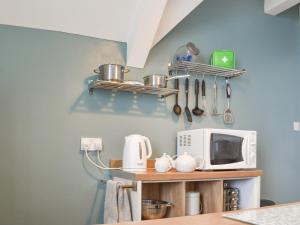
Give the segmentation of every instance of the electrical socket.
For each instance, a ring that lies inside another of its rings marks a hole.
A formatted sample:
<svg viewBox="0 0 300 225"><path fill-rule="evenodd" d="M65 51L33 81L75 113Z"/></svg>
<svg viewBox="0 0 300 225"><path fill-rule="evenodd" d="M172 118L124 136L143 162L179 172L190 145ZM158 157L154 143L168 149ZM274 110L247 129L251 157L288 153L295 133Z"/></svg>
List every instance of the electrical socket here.
<svg viewBox="0 0 300 225"><path fill-rule="evenodd" d="M88 151L102 151L103 148L102 143L102 138L83 138L85 137L81 138L81 149L83 152L87 148Z"/></svg>
<svg viewBox="0 0 300 225"><path fill-rule="evenodd" d="M300 123L298 121L294 121L293 124L293 130L296 131L300 131Z"/></svg>

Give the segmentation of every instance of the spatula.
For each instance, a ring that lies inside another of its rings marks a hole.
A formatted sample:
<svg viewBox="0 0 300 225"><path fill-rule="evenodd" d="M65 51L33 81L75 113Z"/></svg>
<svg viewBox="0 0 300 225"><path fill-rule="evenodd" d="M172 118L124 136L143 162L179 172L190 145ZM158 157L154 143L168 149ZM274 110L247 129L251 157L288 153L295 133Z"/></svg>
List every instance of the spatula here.
<svg viewBox="0 0 300 225"><path fill-rule="evenodd" d="M189 90L189 80L187 77L185 80L185 86L186 102L185 111L187 119L189 122L192 122L192 116L188 106L188 102Z"/></svg>
<svg viewBox="0 0 300 225"><path fill-rule="evenodd" d="M202 96L202 105L201 107L204 112L203 113L204 116L208 115L209 112L208 111L206 99L206 86L204 76L203 77L201 86Z"/></svg>

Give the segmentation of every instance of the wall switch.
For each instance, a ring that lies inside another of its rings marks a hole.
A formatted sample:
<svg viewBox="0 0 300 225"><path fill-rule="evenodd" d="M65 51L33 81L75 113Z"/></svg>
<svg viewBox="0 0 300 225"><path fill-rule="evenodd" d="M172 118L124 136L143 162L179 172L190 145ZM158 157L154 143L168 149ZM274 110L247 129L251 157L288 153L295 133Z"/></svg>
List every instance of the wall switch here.
<svg viewBox="0 0 300 225"><path fill-rule="evenodd" d="M293 122L293 127L294 131L300 131L300 122L296 121Z"/></svg>
<svg viewBox="0 0 300 225"><path fill-rule="evenodd" d="M85 151L86 148L89 151L101 151L102 149L102 138L81 138L81 150L84 151Z"/></svg>

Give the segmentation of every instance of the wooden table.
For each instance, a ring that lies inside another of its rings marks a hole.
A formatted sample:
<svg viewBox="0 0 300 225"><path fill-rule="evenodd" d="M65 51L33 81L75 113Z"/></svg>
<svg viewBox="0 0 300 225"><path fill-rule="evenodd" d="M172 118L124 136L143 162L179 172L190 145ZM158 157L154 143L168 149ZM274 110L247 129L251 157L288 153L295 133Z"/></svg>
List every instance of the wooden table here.
<svg viewBox="0 0 300 225"><path fill-rule="evenodd" d="M119 223L119 225L245 225L249 223L240 222L235 220L229 219L223 217L224 212L220 212L222 213L213 213L201 215L193 216L188 216L169 218L154 220L147 220L139 222ZM257 210L257 211L268 208L272 208L284 206L292 206L298 204L299 204L299 202L295 202L297 203L293 203L280 205L266 207L259 209L249 209L252 210ZM227 213L231 213L233 212L229 212Z"/></svg>
<svg viewBox="0 0 300 225"><path fill-rule="evenodd" d="M190 216L178 217L161 219L153 220L147 220L139 222L135 222L119 223L119 225L245 225L246 223L224 218L222 217L222 213L211 213L209 214L200 215L194 216Z"/></svg>

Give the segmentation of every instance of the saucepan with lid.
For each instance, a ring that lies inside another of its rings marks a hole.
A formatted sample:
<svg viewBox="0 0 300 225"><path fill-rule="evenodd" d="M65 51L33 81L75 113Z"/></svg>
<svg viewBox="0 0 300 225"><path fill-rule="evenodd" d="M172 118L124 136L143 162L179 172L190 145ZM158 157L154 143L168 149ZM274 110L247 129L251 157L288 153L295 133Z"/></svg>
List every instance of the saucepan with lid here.
<svg viewBox="0 0 300 225"><path fill-rule="evenodd" d="M116 64L102 64L104 65L100 65L97 69L94 70L95 73L99 74L99 79L101 80L108 81L123 82L124 80L124 73L130 72L128 71L130 70L126 68L122 65Z"/></svg>

